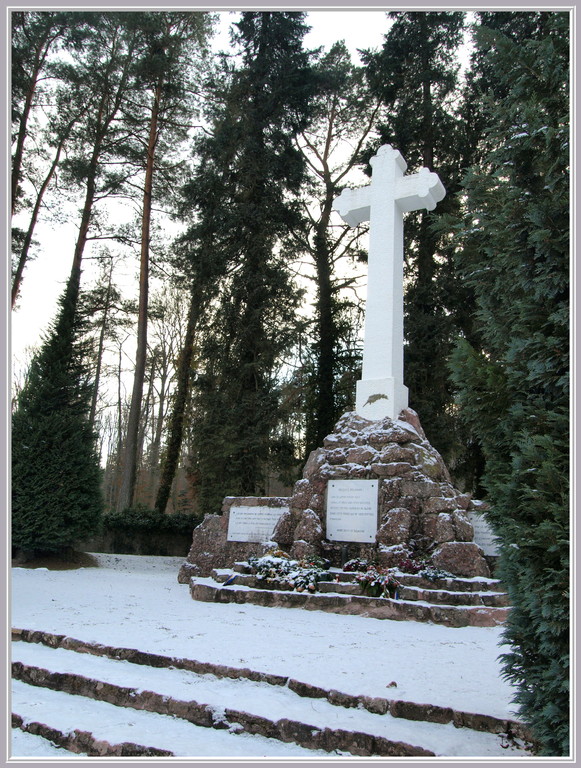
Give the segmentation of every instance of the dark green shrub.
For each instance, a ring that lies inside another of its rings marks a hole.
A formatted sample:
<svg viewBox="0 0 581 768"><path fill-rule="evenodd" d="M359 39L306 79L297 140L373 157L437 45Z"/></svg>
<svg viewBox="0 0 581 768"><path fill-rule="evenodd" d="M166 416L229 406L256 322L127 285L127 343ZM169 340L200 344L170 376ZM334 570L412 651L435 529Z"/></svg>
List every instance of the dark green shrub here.
<svg viewBox="0 0 581 768"><path fill-rule="evenodd" d="M111 531L121 531L129 533L133 532L170 533L189 535L196 526L200 524L203 518L203 514L189 514L181 513L165 514L149 508L144 505L138 504L133 507L127 508L121 512L115 511L110 511L104 514L102 520L102 532Z"/></svg>

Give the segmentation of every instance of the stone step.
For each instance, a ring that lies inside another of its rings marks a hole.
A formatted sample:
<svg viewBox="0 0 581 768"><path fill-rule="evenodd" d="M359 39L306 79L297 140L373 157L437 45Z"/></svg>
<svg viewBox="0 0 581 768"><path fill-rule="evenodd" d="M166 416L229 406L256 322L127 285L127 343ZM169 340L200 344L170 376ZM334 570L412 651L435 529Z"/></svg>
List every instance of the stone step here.
<svg viewBox="0 0 581 768"><path fill-rule="evenodd" d="M430 602L417 600L407 600L334 593L311 593L252 587L235 581L227 587L211 578L193 577L190 581L190 593L193 599L205 602L236 603L250 603L267 607L303 608L309 610L318 610L342 614L359 615L371 618L431 622L451 627L474 626L496 626L503 623L508 615L509 607L498 607L482 605L471 606L443 604L439 605Z"/></svg>
<svg viewBox="0 0 581 768"><path fill-rule="evenodd" d="M398 595L399 599L408 600L426 601L438 605L464 605L502 607L508 607L508 597L505 593L487 592L454 592L443 590L431 590L410 586L401 586L398 590Z"/></svg>
<svg viewBox="0 0 581 768"><path fill-rule="evenodd" d="M183 718L114 704L49 688L32 685L17 680L12 683L12 725L30 733L40 735L52 742L74 753L85 753L92 757L211 757L219 756L251 759L257 756L268 755L282 759L328 757L328 752L305 749L244 731L245 739L241 739L234 730L229 730L226 721L217 719L211 731L206 727L196 725ZM147 745L135 744L136 732L151 734Z"/></svg>
<svg viewBox="0 0 581 768"><path fill-rule="evenodd" d="M265 676L276 681L260 683L260 692L256 687L261 673L227 668L217 669L238 678L235 685L213 675L201 675L175 668L177 664L189 661L143 653L133 649L117 649L45 633L20 630L14 636L27 641L13 644L13 672L17 679L15 705L18 715L28 723L30 702L35 703L34 718L46 719L38 714L37 702L47 695L46 690L80 700L79 695L90 699L95 706L127 711L127 715L117 715L117 721L122 724L144 714L187 720L194 739L199 736L195 728L228 728L232 731L259 734L271 740L290 741L308 750L317 750L322 754L337 750L356 755L416 756L437 754L437 744L449 743L452 755L504 754L500 739L511 737L524 739L527 735L518 723L429 705L348 695L288 679ZM85 721L81 727L95 740L114 746L111 752L88 752L93 754L149 754L145 752L119 752L119 743L127 740L118 733L90 728ZM155 739L141 750L163 750L180 742ZM309 697L309 724L301 720L305 707L300 700ZM166 726L160 721L151 734L165 733ZM243 712L230 706L241 700L248 710ZM257 754L280 754L269 745ZM194 694L207 703L185 698L184 694ZM88 751L86 738L79 746ZM52 720L45 727L59 727ZM27 693L26 686L38 686ZM250 687L245 694L244 682ZM134 709L147 711L134 714ZM99 726L107 721L99 718Z"/></svg>
<svg viewBox="0 0 581 768"><path fill-rule="evenodd" d="M499 580L495 579L451 577L429 579L418 574L404 574L397 571L394 575L400 583L406 586L414 586L427 589L445 590L455 592L504 592L504 588Z"/></svg>
<svg viewBox="0 0 581 768"><path fill-rule="evenodd" d="M338 582L332 581L321 581L317 585L318 592L327 593L333 593L353 595L363 595L361 587L358 583L353 582L339 581Z"/></svg>
<svg viewBox="0 0 581 768"><path fill-rule="evenodd" d="M437 587L434 583L422 578L417 579L412 574L404 575L397 574L397 578L401 585L398 589L397 599L443 606L486 606L494 608L509 608L508 596L503 592L492 591L490 587L499 587L499 582L477 580L475 584L485 589L481 591L455 590L451 589L461 583L460 579L437 580L447 585L447 589ZM211 578L218 584L223 585L227 582L232 585L243 586L253 589L257 589L293 592L285 585L261 579L255 575L231 569L214 569ZM335 594L355 596L364 596L364 592L360 584L355 581L356 573L332 572L327 575L327 579L319 581L317 585L317 592L323 594ZM344 578L335 581L340 575Z"/></svg>
<svg viewBox="0 0 581 768"><path fill-rule="evenodd" d="M479 577L466 578L458 577L448 577L429 579L418 574L412 574L395 571L394 576L402 585L419 587L424 589L445 590L453 592L497 592L504 593L504 588L500 581L496 579ZM234 573L250 575L250 568L246 562L238 562L230 569L215 569L211 576L218 581L224 581ZM331 568L325 576L325 580L343 583L354 583L358 572L350 571L346 572L337 568Z"/></svg>
<svg viewBox="0 0 581 768"><path fill-rule="evenodd" d="M40 694L31 686L15 683L13 687L12 699L13 705L20 712L12 712L11 723L13 729L19 729L26 733L43 738L53 745L83 757L146 757L159 756L174 757L174 752L138 744L131 740L133 723L128 721L126 729L121 738L126 740L111 743L105 736L112 737L107 730L107 719L112 720L119 713L113 705L106 705L110 711L104 709L101 702L94 702L95 711L92 717L85 711L80 717L78 702L75 697L51 691L44 691ZM73 717L78 727L71 731L68 725ZM30 707L30 702L34 702L34 707ZM42 718L42 722L32 718Z"/></svg>
<svg viewBox="0 0 581 768"><path fill-rule="evenodd" d="M185 723L203 728L225 729L234 734L244 733L283 742L293 742L298 746L318 754L339 751L361 756L436 756L434 751L364 731L356 731L343 727L339 729L318 725L316 721L322 719L312 712L312 721L308 723L284 717L273 719L221 705L207 705L194 700L179 701L153 691L142 690L137 686L129 689L97 678L88 678L82 675L70 673L55 673L47 669L13 662L13 678L32 686L84 697L99 703L106 703L115 708L144 710L165 718L171 717L182 719ZM256 754L264 754L272 748L261 745L256 747ZM36 692L30 693L29 700L38 702ZM367 713L371 717L385 719L380 716ZM402 731L411 727L404 723ZM165 729L165 725L159 724L159 729ZM160 749L155 745L148 749ZM429 729L433 730L434 726L430 724ZM244 701L250 703L247 696ZM450 729L448 725L441 727Z"/></svg>
<svg viewBox="0 0 581 768"><path fill-rule="evenodd" d="M397 591L397 599L403 600L422 601L438 605L450 605L459 606L464 605L502 607L508 606L508 598L506 594L492 592L488 593L478 592L453 592L444 590L428 589L401 585ZM364 595L362 588L359 583L347 582L321 581L316 588L322 593L333 593L353 595Z"/></svg>

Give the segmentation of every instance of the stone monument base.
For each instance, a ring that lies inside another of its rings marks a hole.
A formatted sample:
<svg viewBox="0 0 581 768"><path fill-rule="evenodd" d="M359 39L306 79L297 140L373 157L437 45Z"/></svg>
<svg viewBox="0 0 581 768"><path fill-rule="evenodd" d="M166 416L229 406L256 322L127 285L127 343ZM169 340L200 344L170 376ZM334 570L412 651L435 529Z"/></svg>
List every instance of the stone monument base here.
<svg viewBox="0 0 581 768"><path fill-rule="evenodd" d="M303 477L296 483L290 498L261 499L254 502L265 506L284 508L268 542L245 543L227 541L228 519L209 514L194 532L192 546L178 578L180 582L187 582L190 576L207 576L214 568L229 567L253 554L261 554L276 546L297 560L321 557L330 561L331 566L340 567L350 558L362 558L383 567L401 567L408 559L419 559L453 575L466 578L481 577L490 578L491 574L484 552L474 541L474 530L467 514L472 510L482 511L483 505L454 488L441 455L428 443L416 412L407 408L401 411L398 419L366 420L354 412L346 413L338 422L333 433L324 439L324 446L312 452L304 468ZM377 527L373 542L330 540L327 535L327 491L329 482L341 479L376 480L378 486L377 509ZM228 512L229 506L226 498L224 512Z"/></svg>
<svg viewBox="0 0 581 768"><path fill-rule="evenodd" d="M222 506L222 514L206 514L202 523L193 530L192 543L186 561L182 564L178 576L178 582L187 584L192 576L209 576L215 568L231 568L236 562L245 561L251 556L261 556L277 545L274 541L254 542L228 540L228 533L232 506L251 507L268 510L286 508L290 499L284 497L225 497Z"/></svg>

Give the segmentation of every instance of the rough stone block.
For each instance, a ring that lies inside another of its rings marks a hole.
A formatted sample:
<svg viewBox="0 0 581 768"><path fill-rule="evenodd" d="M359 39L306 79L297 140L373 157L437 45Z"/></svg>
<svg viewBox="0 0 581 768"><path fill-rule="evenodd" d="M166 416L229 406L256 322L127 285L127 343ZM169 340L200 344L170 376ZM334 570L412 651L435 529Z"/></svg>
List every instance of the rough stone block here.
<svg viewBox="0 0 581 768"><path fill-rule="evenodd" d="M428 498L423 501L423 510L424 514L431 514L443 512L451 512L457 508L456 497L452 497L446 498L438 496L434 496Z"/></svg>
<svg viewBox="0 0 581 768"><path fill-rule="evenodd" d="M350 448L346 451L346 459L347 463L358 464L364 465L369 464L377 459L378 455L377 451L369 446L363 445Z"/></svg>
<svg viewBox="0 0 581 768"><path fill-rule="evenodd" d="M436 517L436 524L433 539L437 543L453 541L455 537L455 530L452 517L449 513L439 513Z"/></svg>
<svg viewBox="0 0 581 768"><path fill-rule="evenodd" d="M323 444L325 449L329 449L332 450L338 448L343 448L347 447L351 444L351 440L348 435L344 434L331 434L324 438Z"/></svg>
<svg viewBox="0 0 581 768"><path fill-rule="evenodd" d="M329 450L326 454L326 462L332 465L347 463L347 448L335 448L337 449Z"/></svg>
<svg viewBox="0 0 581 768"><path fill-rule="evenodd" d="M406 477L400 481L400 495L405 496L412 496L423 499L440 495L440 485L426 478L409 479Z"/></svg>
<svg viewBox="0 0 581 768"><path fill-rule="evenodd" d="M383 479L380 485L379 502L379 506L381 510L386 501L387 502L396 499L405 494L402 493L402 480L399 478L394 478L390 479Z"/></svg>
<svg viewBox="0 0 581 768"><path fill-rule="evenodd" d="M454 717L454 711L450 708L446 708L438 706L425 704L419 704L412 702L398 700L391 702L389 707L390 713L393 717L403 718L414 721L425 721L445 724L453 721Z"/></svg>
<svg viewBox="0 0 581 768"><path fill-rule="evenodd" d="M410 464L401 462L393 462L391 463L375 463L371 465L371 471L380 478L387 477L398 477L403 475L412 470L412 466Z"/></svg>
<svg viewBox="0 0 581 768"><path fill-rule="evenodd" d="M415 454L413 449L396 444L386 446L379 455L379 461L383 463L400 462L405 462L411 464L415 464Z"/></svg>
<svg viewBox="0 0 581 768"><path fill-rule="evenodd" d="M297 526L294 532L294 539L303 541L312 545L319 545L323 537L323 529L318 515L311 509L305 509L299 518Z"/></svg>
<svg viewBox="0 0 581 768"><path fill-rule="evenodd" d="M297 560L306 559L317 556L318 552L318 548L312 544L300 539L299 540L295 540L290 550L290 554L292 558Z"/></svg>
<svg viewBox="0 0 581 768"><path fill-rule="evenodd" d="M356 696L338 691L332 688L328 693L327 698L331 704L347 708L356 708L359 704L359 698Z"/></svg>
<svg viewBox="0 0 581 768"><path fill-rule="evenodd" d="M295 484L289 506L294 509L305 509L310 506L311 497L313 492L312 486L309 480L305 479L301 479Z"/></svg>
<svg viewBox="0 0 581 768"><path fill-rule="evenodd" d="M366 710L375 714L385 715L389 710L389 701L385 699L377 697L361 696L361 703Z"/></svg>
<svg viewBox="0 0 581 768"><path fill-rule="evenodd" d="M415 429L418 434L422 439L426 439L425 433L421 425L419 417L417 413L412 409L408 407L402 410L399 415L399 420L404 421L408 423Z"/></svg>
<svg viewBox="0 0 581 768"><path fill-rule="evenodd" d="M409 558L412 554L411 549L405 544L398 544L389 546L384 544L379 543L377 549L376 560L379 566L384 567L396 567L402 559Z"/></svg>
<svg viewBox="0 0 581 768"><path fill-rule="evenodd" d="M386 498L380 498L379 513L380 511L381 520L385 514L392 509L398 507L407 508L415 517L422 512L422 500L409 496L398 496L395 498L388 499Z"/></svg>
<svg viewBox="0 0 581 768"><path fill-rule="evenodd" d="M294 533L297 523L295 515L289 510L286 510L281 516L276 526L272 535L272 539L283 547L283 548L291 545L295 538Z"/></svg>
<svg viewBox="0 0 581 768"><path fill-rule="evenodd" d="M480 576L490 578L490 572L487 564L478 546L471 542L461 542L451 541L442 543L433 553L431 558L434 565L456 575L470 578Z"/></svg>
<svg viewBox="0 0 581 768"><path fill-rule="evenodd" d="M454 526L456 535L455 537L458 541L467 542L473 541L474 535L474 531L473 527L464 511L461 509L457 509L452 512L452 519Z"/></svg>
<svg viewBox="0 0 581 768"><path fill-rule="evenodd" d="M378 543L388 546L407 543L410 536L410 528L412 516L410 510L403 508L394 508L385 514L381 525L377 533L376 539Z"/></svg>
<svg viewBox="0 0 581 768"><path fill-rule="evenodd" d="M303 470L303 476L305 479L309 479L320 470L321 466L326 462L326 452L323 448L319 448L311 452Z"/></svg>
<svg viewBox="0 0 581 768"><path fill-rule="evenodd" d="M323 494L314 493L311 498L311 507L315 512L320 513L324 512L325 506L325 499Z"/></svg>
<svg viewBox="0 0 581 768"><path fill-rule="evenodd" d="M302 697L313 698L326 698L328 694L327 690L321 687L301 682L291 678L288 681L288 688L293 691L298 695Z"/></svg>
<svg viewBox="0 0 581 768"><path fill-rule="evenodd" d="M455 499L457 507L463 510L468 510L469 506L471 503L471 496L468 494L459 494Z"/></svg>
<svg viewBox="0 0 581 768"><path fill-rule="evenodd" d="M360 439L368 440L368 444L377 449L380 449L390 443L406 444L418 439L418 435L413 428L407 428L405 424L392 422L384 429L378 429L371 431Z"/></svg>

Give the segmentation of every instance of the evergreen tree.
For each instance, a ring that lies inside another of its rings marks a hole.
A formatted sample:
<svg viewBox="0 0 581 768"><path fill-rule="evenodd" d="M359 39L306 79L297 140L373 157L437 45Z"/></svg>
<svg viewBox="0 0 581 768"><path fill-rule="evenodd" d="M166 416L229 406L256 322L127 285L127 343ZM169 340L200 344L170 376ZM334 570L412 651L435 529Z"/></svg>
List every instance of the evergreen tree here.
<svg viewBox="0 0 581 768"><path fill-rule="evenodd" d="M354 387L349 389L347 396L343 384L345 377L352 383L360 368L360 355L350 342L358 306L345 295L345 290L355 279L346 270L347 258L352 262L365 259L358 240L366 228L353 230L345 226L337 226L332 216L333 202L345 184L350 173L361 161L361 152L376 123L380 107L379 99L370 93L363 68L354 66L344 42L332 46L329 52L321 56L313 70L318 78L317 93L311 103L314 110L313 121L299 136L298 143L305 158L310 182L307 191L305 225L303 229L294 231L301 249L311 258L315 268L314 282L316 286L315 312L310 359L301 365L302 394L305 417L305 456L322 444L324 437L331 432L340 415L353 407Z"/></svg>
<svg viewBox="0 0 581 768"><path fill-rule="evenodd" d="M82 343L83 327L75 315L76 283L71 283L61 299L59 315L39 352L32 361L27 380L18 398L12 426L12 546L27 557L43 553L64 553L79 540L95 532L102 510L101 477L95 437L89 418L92 390L85 363L86 353Z"/></svg>
<svg viewBox="0 0 581 768"><path fill-rule="evenodd" d="M19 214L26 227L12 226L13 266L12 305L14 309L25 267L30 257L34 231L50 185L73 127L87 107L86 101L76 102L69 91L65 99L58 98L63 72L59 55L62 50L72 53L78 52L89 34L91 14L60 12L25 12L12 12L11 75L13 150L12 154L11 207L12 215ZM27 223L27 209L32 210Z"/></svg>
<svg viewBox="0 0 581 768"><path fill-rule="evenodd" d="M489 89L486 105L486 133L481 148L482 162L472 168L465 181L466 214L458 233L462 247L457 254L461 274L475 294L479 347L464 340L455 351L452 368L462 415L481 444L486 461L484 481L491 507L488 517L500 541L500 577L507 586L512 606L503 635L509 649L503 656L504 673L516 686L520 713L541 743L541 754L561 756L569 752L569 642L568 417L569 395L568 355L569 235L569 42L568 14L562 13L535 15L534 35L514 41L508 35L482 27L477 36L479 55L486 58L487 72L494 72L494 87Z"/></svg>
<svg viewBox="0 0 581 768"><path fill-rule="evenodd" d="M457 51L462 40L465 13L459 12L397 12L388 14L393 21L380 52L366 54L367 73L371 87L381 98L386 108L385 119L377 126L380 140L370 148L369 154L374 153L379 144L390 143L403 154L411 173L421 165L437 172L446 189L446 196L433 212L424 211L407 215L404 232L405 244L405 382L409 389L410 406L419 413L427 436L452 465L464 450L452 409L452 388L446 364L459 328L464 331L470 320L470 297L455 273L453 261L447 256L445 235L437 231L436 226L442 215L457 209L459 185L467 159L463 131L456 104L459 92Z"/></svg>
<svg viewBox="0 0 581 768"><path fill-rule="evenodd" d="M13 215L22 197L22 169L25 151L25 144L30 132L35 103L42 91L41 84L52 73L49 63L50 55L61 47L74 47L82 41L83 35L78 31L82 28L72 24L73 14L62 12L41 12L19 11L11 13L11 53L12 75L11 82L13 138L14 148L12 156L11 207Z"/></svg>
<svg viewBox="0 0 581 768"><path fill-rule="evenodd" d="M242 47L242 65L228 73L215 96L212 134L198 144L199 172L188 188L188 201L199 213L198 239L191 256L208 264L207 252L222 269L220 298L213 316L207 317L203 337L202 362L196 382L195 467L199 482L200 502L204 511L217 511L224 495L262 493L269 454L269 437L277 418L276 374L283 353L292 344L297 297L289 267L292 253L283 241L300 217L291 197L299 192L304 172L304 162L292 139L305 126L311 88L307 56L302 48L304 14L293 12L244 12L236 28L233 40Z"/></svg>
<svg viewBox="0 0 581 768"><path fill-rule="evenodd" d="M163 169L162 159L172 141L177 144L185 135L190 122L183 119L186 108L193 109L189 78L196 69L201 53L205 53L209 26L209 16L202 13L157 12L151 13L129 14L129 26L137 29L141 37L141 49L136 57L135 65L138 89L145 91L146 105L133 102L126 119L134 129L140 142L136 154L144 171L142 210L141 215L139 298L136 359L132 392L125 442L122 481L117 504L119 512L132 505L137 472L139 423L146 365L147 341L147 316L149 284L151 224L154 195L176 177L168 173L168 162ZM139 138L140 123L147 127L147 134ZM158 184L158 176L165 176L165 184Z"/></svg>

